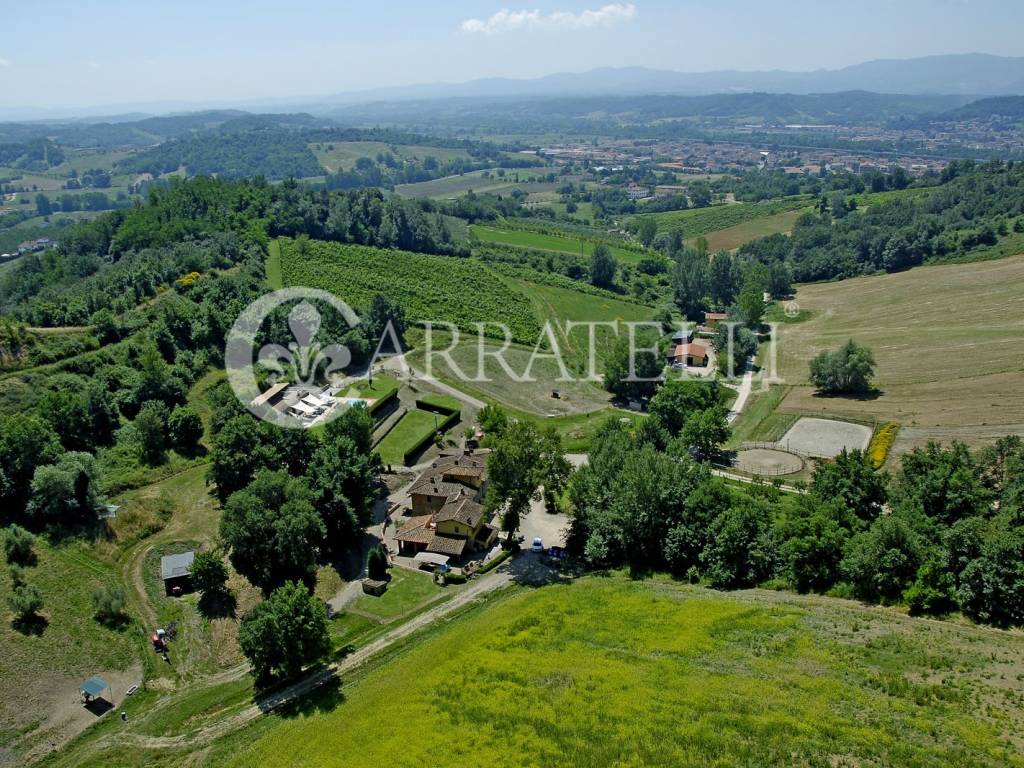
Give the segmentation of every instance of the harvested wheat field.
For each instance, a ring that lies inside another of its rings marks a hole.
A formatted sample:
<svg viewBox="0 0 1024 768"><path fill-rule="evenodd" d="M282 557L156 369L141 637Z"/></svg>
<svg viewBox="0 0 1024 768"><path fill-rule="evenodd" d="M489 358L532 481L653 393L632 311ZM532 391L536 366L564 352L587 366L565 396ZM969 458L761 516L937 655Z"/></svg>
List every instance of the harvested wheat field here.
<svg viewBox="0 0 1024 768"><path fill-rule="evenodd" d="M1024 255L994 261L923 267L902 273L801 286L795 298L801 309L812 312L809 321L782 325L778 372L792 388L779 407L779 412L821 415L865 421L896 420L903 426L893 450L895 456L931 439L946 440L958 439L976 445L1010 433L1024 433ZM872 399L824 398L816 396L807 379L809 360L822 350L835 348L850 338L868 346L876 356L878 397Z"/></svg>

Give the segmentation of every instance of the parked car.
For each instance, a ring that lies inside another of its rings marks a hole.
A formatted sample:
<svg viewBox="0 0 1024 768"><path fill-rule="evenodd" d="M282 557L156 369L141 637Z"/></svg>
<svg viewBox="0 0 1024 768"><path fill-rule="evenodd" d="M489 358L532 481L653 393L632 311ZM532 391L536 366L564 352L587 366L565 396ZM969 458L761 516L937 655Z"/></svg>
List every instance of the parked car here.
<svg viewBox="0 0 1024 768"><path fill-rule="evenodd" d="M544 551L544 548L542 540L540 537L535 537L532 542L531 551L535 553L540 553Z"/></svg>

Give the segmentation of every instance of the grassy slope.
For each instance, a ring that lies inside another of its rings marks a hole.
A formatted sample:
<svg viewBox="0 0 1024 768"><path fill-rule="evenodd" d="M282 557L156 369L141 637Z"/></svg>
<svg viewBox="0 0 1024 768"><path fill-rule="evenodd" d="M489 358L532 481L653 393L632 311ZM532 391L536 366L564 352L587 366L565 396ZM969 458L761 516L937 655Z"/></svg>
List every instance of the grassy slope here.
<svg viewBox="0 0 1024 768"><path fill-rule="evenodd" d="M796 196L789 198L782 198L761 203L742 203L717 205L705 208L637 215L652 217L657 223L659 232L669 232L678 227L686 238L694 238L741 224L748 221L774 216L781 213L805 208L809 202L807 196Z"/></svg>
<svg viewBox="0 0 1024 768"><path fill-rule="evenodd" d="M24 733L32 741L32 731L45 720L55 697L76 697L78 684L89 676L126 670L139 663L137 635L130 627L119 630L107 629L92 618L91 593L104 584L116 582L115 570L81 547L70 545L54 548L39 539L36 544L37 564L25 570L24 580L41 591L43 601L42 614L47 622L41 634L24 634L13 629L7 602L12 590L6 566L0 574L0 701L0 748Z"/></svg>
<svg viewBox="0 0 1024 768"><path fill-rule="evenodd" d="M1024 331L1024 255L972 264L927 266L901 273L799 287L796 299L802 309L813 312L809 321L781 326L780 375L793 387L780 407L781 412L835 415L856 419L873 418L899 421L903 426L896 444L897 453L929 439L961 439L974 443L1010 432L1024 432L1024 356L1020 350ZM819 351L836 347L851 337L873 349L877 364L877 384L883 393L875 400L824 399L816 397L807 382L807 362Z"/></svg>
<svg viewBox="0 0 1024 768"><path fill-rule="evenodd" d="M504 178L499 178L496 174L496 170L471 172L463 175L409 184L397 185L395 189L396 194L407 198L422 197L445 198L461 196L471 190L478 194L487 193L506 193L517 187L527 192L536 192L553 190L558 186L558 182L551 183L532 180L547 175L552 170L546 166L532 168L508 168ZM484 178L482 174L490 172L490 178ZM519 181L515 181L517 173Z"/></svg>
<svg viewBox="0 0 1024 768"><path fill-rule="evenodd" d="M442 161L470 157L467 151L454 148L444 148L410 145L390 145L384 142L364 141L354 141L350 142L318 142L308 145L320 163L328 172L352 169L359 158L366 157L375 158L379 154L392 153L401 158L416 157L422 159L434 157ZM332 151L329 146L335 147Z"/></svg>
<svg viewBox="0 0 1024 768"><path fill-rule="evenodd" d="M590 256L594 251L595 243L588 240L582 240L569 235L563 236L526 230L478 225L471 225L469 229L471 237L475 240L483 242L490 242L576 255ZM610 244L609 247L615 258L628 263L635 263L644 257L641 253Z"/></svg>
<svg viewBox="0 0 1024 768"><path fill-rule="evenodd" d="M738 248L746 243L759 238L779 233L785 234L791 231L798 217L809 208L783 212L751 220L723 229L708 233L706 237L709 251L730 250ZM696 240L692 238L691 243Z"/></svg>
<svg viewBox="0 0 1024 768"><path fill-rule="evenodd" d="M321 288L332 292L355 308L367 307L376 293L382 293L403 304L411 321L428 320L450 322L464 328L471 328L474 322L506 322L520 340L534 340L539 329L537 320L525 305L524 297L506 289L485 265L475 260L312 241L305 245L286 239L280 239L284 284Z"/></svg>
<svg viewBox="0 0 1024 768"><path fill-rule="evenodd" d="M272 289L277 290L284 287L284 279L282 269L282 264L280 243L275 240L268 243L268 254L265 266L266 278L269 285Z"/></svg>
<svg viewBox="0 0 1024 768"><path fill-rule="evenodd" d="M268 719L233 740L233 750L215 749L212 765L333 766L343 754L347 765L434 764L440 752L450 766L571 765L579 766L834 765L1024 765L1011 739L1022 718L1018 703L1021 636L906 618L818 598L725 596L662 582L587 579L574 585L518 592L448 626L431 632L422 642L345 686L345 690L293 715Z"/></svg>

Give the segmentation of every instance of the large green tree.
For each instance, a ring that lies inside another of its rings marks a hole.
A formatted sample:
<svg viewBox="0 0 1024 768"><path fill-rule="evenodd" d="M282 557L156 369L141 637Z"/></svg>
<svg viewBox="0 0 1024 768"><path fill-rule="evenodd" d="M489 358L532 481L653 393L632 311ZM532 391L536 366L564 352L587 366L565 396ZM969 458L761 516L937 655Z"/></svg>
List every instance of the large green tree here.
<svg viewBox="0 0 1024 768"><path fill-rule="evenodd" d="M811 488L812 492L824 502L836 501L861 520L869 522L877 517L887 497L887 476L875 470L866 454L858 449L844 450L830 462L818 462L815 467Z"/></svg>
<svg viewBox="0 0 1024 768"><path fill-rule="evenodd" d="M653 395L657 386L657 381L664 368L664 361L660 352L642 351L656 349L659 345L657 336L652 332L641 331L636 333L632 343L626 333L619 336L605 360L603 384L605 389L620 397L628 399L637 399Z"/></svg>
<svg viewBox="0 0 1024 768"><path fill-rule="evenodd" d="M604 288L609 288L613 286L618 264L609 247L603 243L598 243L591 254L590 265L590 280L593 285Z"/></svg>
<svg viewBox="0 0 1024 768"><path fill-rule="evenodd" d="M219 533L234 568L267 594L290 579L312 584L320 552L324 545L326 532L324 524L314 507L312 493L304 480L291 477L282 471L261 470L246 488L232 494L224 505Z"/></svg>
<svg viewBox="0 0 1024 768"><path fill-rule="evenodd" d="M92 455L84 452L69 452L62 455L54 464L37 467L31 485L31 499L28 511L45 525L63 526L68 525L72 526L87 522L95 516L98 505L95 486L97 475L96 461Z"/></svg>
<svg viewBox="0 0 1024 768"><path fill-rule="evenodd" d="M844 394L865 394L871 391L875 368L875 360L870 350L851 339L838 349L833 351L824 351L810 361L810 381L823 394L839 395Z"/></svg>
<svg viewBox="0 0 1024 768"><path fill-rule="evenodd" d="M239 645L250 662L257 680L265 682L273 678L290 679L298 675L304 667L325 655L331 648L326 612L323 602L309 593L305 586L297 582L287 582L273 591L265 601L259 603L244 615L239 626Z"/></svg>

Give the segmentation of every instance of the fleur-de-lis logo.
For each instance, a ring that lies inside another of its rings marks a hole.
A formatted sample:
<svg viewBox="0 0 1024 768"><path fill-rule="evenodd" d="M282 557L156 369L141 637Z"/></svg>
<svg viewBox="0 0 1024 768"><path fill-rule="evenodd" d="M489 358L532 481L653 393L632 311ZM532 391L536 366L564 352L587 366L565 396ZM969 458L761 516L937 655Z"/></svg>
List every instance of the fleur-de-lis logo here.
<svg viewBox="0 0 1024 768"><path fill-rule="evenodd" d="M359 318L349 306L332 294L318 289L295 287L269 293L254 301L241 313L227 336L225 351L225 366L230 384L239 400L256 416L281 426L299 428L307 426L308 422L274 407L261 389L257 375L258 368L268 373L271 384L282 384L310 391L322 387L335 374L345 369L352 361L351 353L345 345L338 343L326 343L321 337L324 324L318 305L335 309L351 328L359 324ZM257 348L257 341L262 325L277 308L293 304L286 322L292 338L286 344L270 343ZM333 408L323 418L327 421L340 414L343 409Z"/></svg>
<svg viewBox="0 0 1024 768"><path fill-rule="evenodd" d="M344 370L351 362L351 354L346 346L338 344L322 345L316 340L322 324L322 316L313 304L303 300L290 311L287 324L294 339L286 347L276 343L264 345L258 353L258 364L273 372L275 381L290 376L296 385L310 388L329 378L331 374Z"/></svg>

